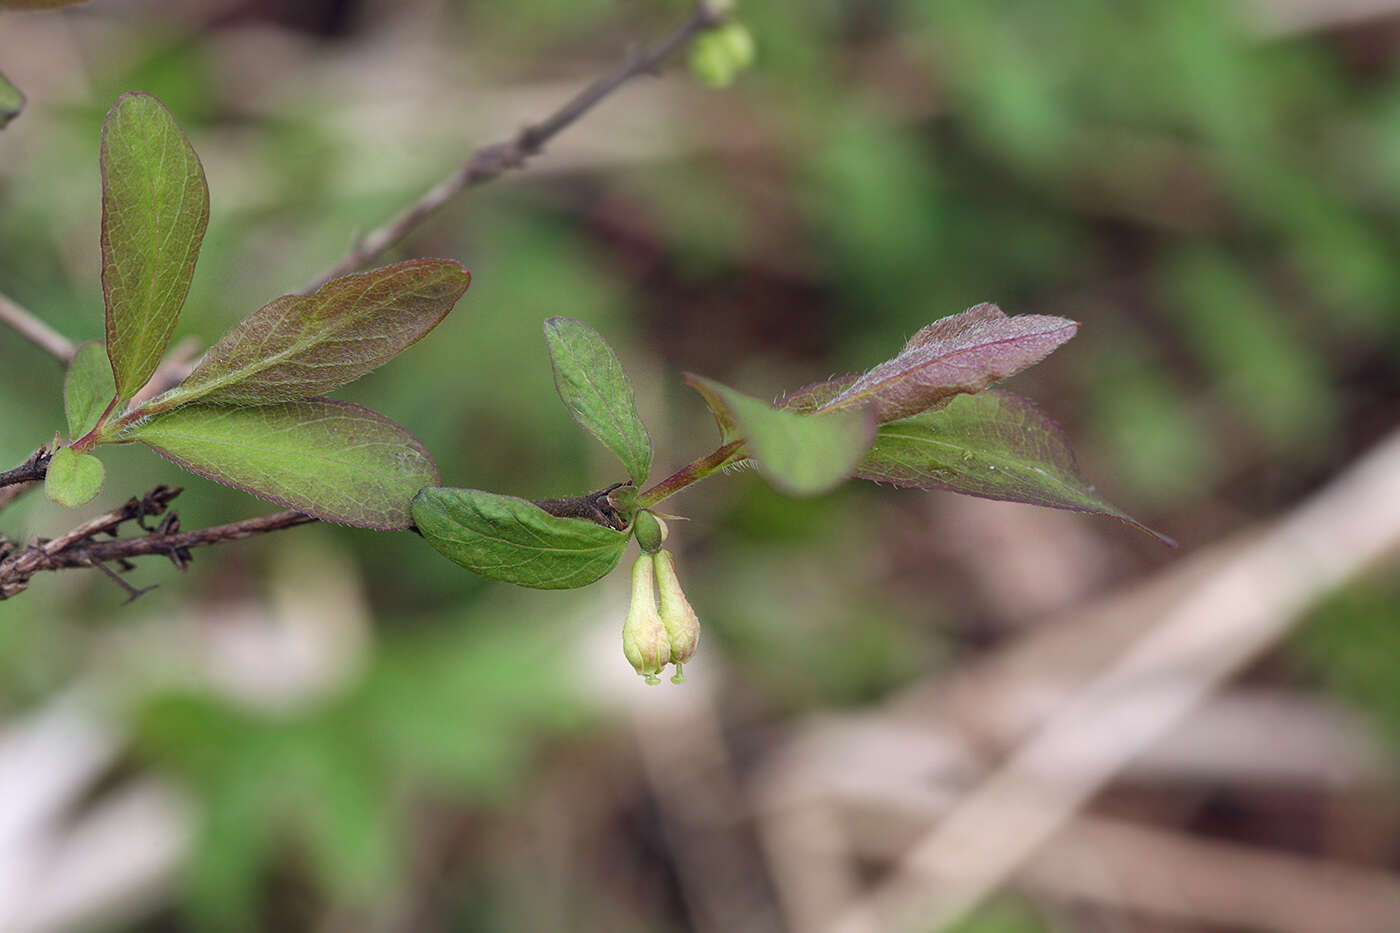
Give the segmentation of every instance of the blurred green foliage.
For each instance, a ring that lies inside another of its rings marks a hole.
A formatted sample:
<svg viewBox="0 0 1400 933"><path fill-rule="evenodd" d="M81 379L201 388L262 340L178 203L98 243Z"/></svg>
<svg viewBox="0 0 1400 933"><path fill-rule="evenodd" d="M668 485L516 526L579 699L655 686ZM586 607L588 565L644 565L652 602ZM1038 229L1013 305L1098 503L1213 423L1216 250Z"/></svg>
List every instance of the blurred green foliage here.
<svg viewBox="0 0 1400 933"><path fill-rule="evenodd" d="M1400 583L1394 579L1374 577L1343 588L1314 609L1291 644L1295 656L1310 674L1321 679L1326 687L1364 712L1395 755L1400 757L1400 623Z"/></svg>
<svg viewBox="0 0 1400 933"><path fill-rule="evenodd" d="M560 633L543 618L522 631L520 622L484 627L470 616L455 614L434 619L428 630L387 643L365 676L346 690L305 710L281 714L256 713L206 693L179 690L161 693L141 703L134 720L138 753L184 777L205 802L207 814L192 875L189 906L203 927L236 930L256 925L255 907L278 846L289 846L302 856L313 879L343 904L366 910L384 902L405 882L411 803L429 793L448 793L476 800L508 802L542 735L579 725L587 704L564 680L541 671L556 660L550 648Z"/></svg>
<svg viewBox="0 0 1400 933"><path fill-rule="evenodd" d="M949 933L1037 933L1050 928L1038 918L1029 907L1013 901L1003 900L981 909L961 922L950 928Z"/></svg>

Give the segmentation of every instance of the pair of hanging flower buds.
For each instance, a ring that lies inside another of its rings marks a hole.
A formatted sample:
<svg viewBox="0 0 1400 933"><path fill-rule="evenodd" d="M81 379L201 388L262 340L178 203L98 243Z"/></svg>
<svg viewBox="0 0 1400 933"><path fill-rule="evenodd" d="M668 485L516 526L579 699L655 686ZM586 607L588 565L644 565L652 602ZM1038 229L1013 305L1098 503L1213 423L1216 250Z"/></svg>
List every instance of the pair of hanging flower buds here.
<svg viewBox="0 0 1400 933"><path fill-rule="evenodd" d="M682 665L692 657L698 645L700 630L698 619L680 587L671 553L661 547L666 537L666 526L649 511L638 511L635 521L636 536L642 551L632 567L632 592L631 603L623 631L624 654L637 672L651 685L659 683L658 675L669 662L675 665L672 683L683 683Z"/></svg>

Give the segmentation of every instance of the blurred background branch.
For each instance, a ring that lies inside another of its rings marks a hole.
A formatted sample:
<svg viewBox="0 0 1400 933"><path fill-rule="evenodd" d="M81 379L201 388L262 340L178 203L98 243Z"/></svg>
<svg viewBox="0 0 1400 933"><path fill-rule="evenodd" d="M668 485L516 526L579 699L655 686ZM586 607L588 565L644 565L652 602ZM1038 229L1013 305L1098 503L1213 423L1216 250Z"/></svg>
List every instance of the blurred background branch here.
<svg viewBox="0 0 1400 933"><path fill-rule="evenodd" d="M357 270L399 242L411 231L465 189L490 181L509 169L522 167L529 158L540 153L548 142L633 78L654 73L672 54L684 49L696 35L723 22L725 16L711 0L699 0L686 22L668 37L649 50L629 50L626 61L613 72L584 89L547 117L522 129L510 140L489 144L476 150L457 171L441 181L385 225L358 239L348 255L329 270L302 288L300 294L312 293L328 282Z"/></svg>
<svg viewBox="0 0 1400 933"><path fill-rule="evenodd" d="M987 897L1133 759L1161 740L1229 677L1268 648L1321 597L1400 549L1400 436L1393 435L1328 488L1248 543L1199 552L1194 558L1200 578L1151 617L1139 618L1142 633L1111 663L1076 690L1004 762L900 858L898 875L847 912L831 929L840 933L924 928L932 917L940 926L955 923Z"/></svg>
<svg viewBox="0 0 1400 933"><path fill-rule="evenodd" d="M72 343L29 312L4 295L0 293L0 321L33 344L56 358L61 362L66 363L72 358L75 348Z"/></svg>

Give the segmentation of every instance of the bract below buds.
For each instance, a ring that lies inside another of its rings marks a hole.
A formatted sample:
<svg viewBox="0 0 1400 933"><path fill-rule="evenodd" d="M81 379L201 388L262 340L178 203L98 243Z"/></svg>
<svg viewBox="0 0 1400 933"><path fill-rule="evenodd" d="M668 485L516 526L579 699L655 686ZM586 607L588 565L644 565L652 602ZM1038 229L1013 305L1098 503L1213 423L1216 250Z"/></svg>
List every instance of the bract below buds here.
<svg viewBox="0 0 1400 933"><path fill-rule="evenodd" d="M700 624L697 616L681 589L675 570L672 556L669 551L661 550L654 557L656 582L660 605L660 617L666 629L670 647L670 659L676 666L676 673L672 680L677 683L683 680L681 665L692 657L698 646L700 635Z"/></svg>
<svg viewBox="0 0 1400 933"><path fill-rule="evenodd" d="M652 555L641 554L634 563L632 571L632 594L630 607L623 629L623 642L624 654L637 672L646 678L648 685L660 683L657 675L670 662L672 651L666 628L657 610Z"/></svg>

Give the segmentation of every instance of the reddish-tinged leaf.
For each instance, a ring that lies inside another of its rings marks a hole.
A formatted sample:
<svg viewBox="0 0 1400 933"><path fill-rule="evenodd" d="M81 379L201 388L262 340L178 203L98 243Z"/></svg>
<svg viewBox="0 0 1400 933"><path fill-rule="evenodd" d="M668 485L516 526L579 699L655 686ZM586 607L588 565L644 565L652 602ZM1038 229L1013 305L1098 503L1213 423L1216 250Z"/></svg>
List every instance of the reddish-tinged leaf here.
<svg viewBox="0 0 1400 933"><path fill-rule="evenodd" d="M189 404L137 424L122 434L122 441L142 441L189 471L328 521L379 529L409 528L412 524L411 503L418 490L441 482L430 453L405 429L375 411L350 403L322 397L276 404L241 407Z"/></svg>
<svg viewBox="0 0 1400 933"><path fill-rule="evenodd" d="M161 360L188 292L209 216L208 188L199 158L165 106L149 93L122 94L108 114L103 126L100 161L102 183L101 276L106 305L106 342L119 398L128 399L145 384Z"/></svg>
<svg viewBox="0 0 1400 933"><path fill-rule="evenodd" d="M957 394L978 392L1042 359L1075 334L1078 324L1063 318L1035 315L1009 317L993 304L980 304L962 313L936 321L918 332L897 357L879 365L858 378L820 409L824 412L867 407L881 424L906 418L938 406Z"/></svg>
<svg viewBox="0 0 1400 933"><path fill-rule="evenodd" d="M1106 515L1122 520L1171 545L1171 539L1151 530L1103 499L1079 475L1073 451L1057 425L1030 400L1004 391L992 390L955 397L944 408L881 426L874 444L854 475L863 479L925 489L941 489L975 496Z"/></svg>
<svg viewBox="0 0 1400 933"><path fill-rule="evenodd" d="M687 372L684 377L687 384L702 396L716 421L721 436L720 445L722 446L741 441L745 438L745 432L728 405L713 385L711 380Z"/></svg>
<svg viewBox="0 0 1400 933"><path fill-rule="evenodd" d="M850 374L825 381L811 384L792 391L781 397L774 403L774 407L802 413L813 413L834 400L857 380L862 377L858 374Z"/></svg>
<svg viewBox="0 0 1400 933"><path fill-rule="evenodd" d="M323 394L355 379L393 358L436 326L456 304L470 284L470 274L455 261L421 258L334 280L311 296L284 295L248 316L213 346L188 378L161 400L163 408L198 400L212 404L260 404L301 399Z"/></svg>

